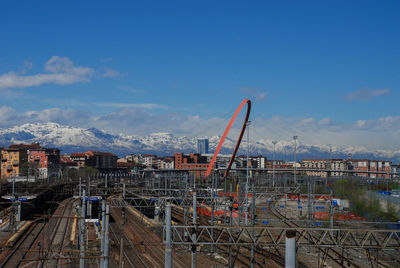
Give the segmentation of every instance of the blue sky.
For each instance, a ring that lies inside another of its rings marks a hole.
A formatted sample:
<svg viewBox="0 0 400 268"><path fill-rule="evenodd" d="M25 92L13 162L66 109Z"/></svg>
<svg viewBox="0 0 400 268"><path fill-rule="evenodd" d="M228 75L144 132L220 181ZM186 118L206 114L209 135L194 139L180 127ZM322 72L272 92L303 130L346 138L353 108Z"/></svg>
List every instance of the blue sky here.
<svg viewBox="0 0 400 268"><path fill-rule="evenodd" d="M254 101L252 116L254 132L258 139L288 139L297 133L304 142L315 143L350 144L380 148L399 148L400 120L398 101L400 97L400 1L253 1L113 1L3 1L0 10L0 127L4 128L21 123L50 121L86 127L98 127L107 131L140 134L164 131L184 135L220 135L236 107L245 96Z"/></svg>

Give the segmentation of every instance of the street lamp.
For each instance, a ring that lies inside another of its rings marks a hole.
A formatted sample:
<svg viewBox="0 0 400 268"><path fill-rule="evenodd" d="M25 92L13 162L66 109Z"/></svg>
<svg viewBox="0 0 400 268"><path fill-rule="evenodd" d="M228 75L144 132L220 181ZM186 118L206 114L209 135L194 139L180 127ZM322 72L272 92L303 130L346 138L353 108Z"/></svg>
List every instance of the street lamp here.
<svg viewBox="0 0 400 268"><path fill-rule="evenodd" d="M245 195L246 193L245 200L245 225L249 224L248 223L248 198L249 174L249 127L251 123L251 121L247 121L246 125L247 127L247 153L246 174L246 178Z"/></svg>
<svg viewBox="0 0 400 268"><path fill-rule="evenodd" d="M273 147L273 187L275 187L275 146L277 143L277 141L272 141Z"/></svg>
<svg viewBox="0 0 400 268"><path fill-rule="evenodd" d="M294 175L294 184L296 187L297 183L296 176L297 170L296 155L296 143L298 136L293 136L294 142L294 170L295 168Z"/></svg>

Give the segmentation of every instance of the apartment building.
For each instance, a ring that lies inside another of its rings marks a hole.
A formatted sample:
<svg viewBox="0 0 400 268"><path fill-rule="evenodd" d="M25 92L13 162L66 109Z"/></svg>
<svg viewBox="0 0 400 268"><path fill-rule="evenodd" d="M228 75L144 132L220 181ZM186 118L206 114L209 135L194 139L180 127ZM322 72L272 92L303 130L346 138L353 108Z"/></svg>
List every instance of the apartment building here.
<svg viewBox="0 0 400 268"><path fill-rule="evenodd" d="M72 153L70 156L71 160L76 163L76 165L78 168L85 167L86 161L86 157L85 153Z"/></svg>
<svg viewBox="0 0 400 268"><path fill-rule="evenodd" d="M114 154L109 152L105 152L95 151L90 150L86 152L85 151L86 159L86 164L84 165L89 166L98 169L116 169L117 167L117 162L118 156Z"/></svg>
<svg viewBox="0 0 400 268"><path fill-rule="evenodd" d="M347 169L346 160L342 159L303 159L301 163L301 167L305 169L311 169L305 171L308 176L318 176L326 178L326 177L331 176L343 176L345 172L343 172Z"/></svg>
<svg viewBox="0 0 400 268"><path fill-rule="evenodd" d="M20 167L20 165L22 161L22 154L18 149L4 148L1 151L1 177L2 179L6 179L10 177L15 177L20 176L21 172Z"/></svg>
<svg viewBox="0 0 400 268"><path fill-rule="evenodd" d="M53 176L58 176L60 172L60 150L51 148L33 148L28 150L28 174L36 177L42 179Z"/></svg>
<svg viewBox="0 0 400 268"><path fill-rule="evenodd" d="M116 169L117 167L117 162L118 156L112 153L108 152L104 152L89 150L89 151L82 153L72 153L70 157L71 157L72 161L76 162L78 167L83 167L87 166L92 167L98 169Z"/></svg>
<svg viewBox="0 0 400 268"><path fill-rule="evenodd" d="M190 153L190 155L185 155L182 153L176 153L174 154L175 162L175 169L178 169L193 170L193 175L194 173L197 177L201 176L204 176L209 164L207 162L207 157L201 156L200 154Z"/></svg>
<svg viewBox="0 0 400 268"><path fill-rule="evenodd" d="M32 144L28 145L22 144L13 144L8 147L1 150L1 178L4 180L11 177L26 176L28 175L28 149L38 149L42 147L38 144Z"/></svg>
<svg viewBox="0 0 400 268"><path fill-rule="evenodd" d="M162 169L173 169L175 168L175 164L174 164L175 162L173 157L166 157L162 159L161 168Z"/></svg>
<svg viewBox="0 0 400 268"><path fill-rule="evenodd" d="M348 169L350 170L359 171L361 172L354 173L354 175L363 177L380 178L390 178L391 166L391 161L380 160L358 159L351 159L349 160L348 161ZM382 174L370 173L368 172L382 172Z"/></svg>
<svg viewBox="0 0 400 268"><path fill-rule="evenodd" d="M158 164L153 161L158 157L156 155L152 154L146 154L142 156L142 163L148 168L153 168L153 164Z"/></svg>

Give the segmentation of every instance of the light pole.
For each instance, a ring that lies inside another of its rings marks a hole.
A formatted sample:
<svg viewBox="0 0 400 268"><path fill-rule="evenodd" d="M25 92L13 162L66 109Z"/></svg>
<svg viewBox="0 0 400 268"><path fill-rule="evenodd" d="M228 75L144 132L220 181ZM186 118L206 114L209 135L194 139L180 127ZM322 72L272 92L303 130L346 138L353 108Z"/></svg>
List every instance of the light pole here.
<svg viewBox="0 0 400 268"><path fill-rule="evenodd" d="M277 141L272 141L273 147L273 187L275 187L275 146L277 143Z"/></svg>
<svg viewBox="0 0 400 268"><path fill-rule="evenodd" d="M248 193L249 175L249 127L251 123L251 121L249 121L246 123L247 129L247 157L246 162L247 160L246 167L246 176L245 197L245 225L249 224L248 223Z"/></svg>
<svg viewBox="0 0 400 268"><path fill-rule="evenodd" d="M294 142L294 186L298 185L297 184L296 176L297 170L296 155L296 143L298 136L293 136Z"/></svg>

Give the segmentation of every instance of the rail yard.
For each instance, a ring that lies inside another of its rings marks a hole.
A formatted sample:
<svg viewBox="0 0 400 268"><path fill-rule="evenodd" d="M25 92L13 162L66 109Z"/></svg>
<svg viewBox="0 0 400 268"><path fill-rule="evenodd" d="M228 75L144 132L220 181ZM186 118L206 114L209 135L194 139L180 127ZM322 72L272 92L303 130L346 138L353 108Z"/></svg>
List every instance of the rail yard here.
<svg viewBox="0 0 400 268"><path fill-rule="evenodd" d="M260 173L250 181L246 197L245 176L223 180L216 175L209 182L181 172L174 174L157 174L138 176L95 175L78 181L58 182L53 188L60 192L45 191L47 198L36 196L45 200L40 210L37 202L12 200L4 203L1 213L0 236L1 249L0 258L1 267L286 267L290 259L288 253L293 254L297 267L398 267L400 263L399 252L400 244L398 225L372 223L361 219L339 219L337 215L345 213L332 205L333 196L310 194L305 198L289 180L287 186L273 186L269 175ZM330 220L318 218L319 214L331 216ZM26 184L15 189L29 188Z"/></svg>

